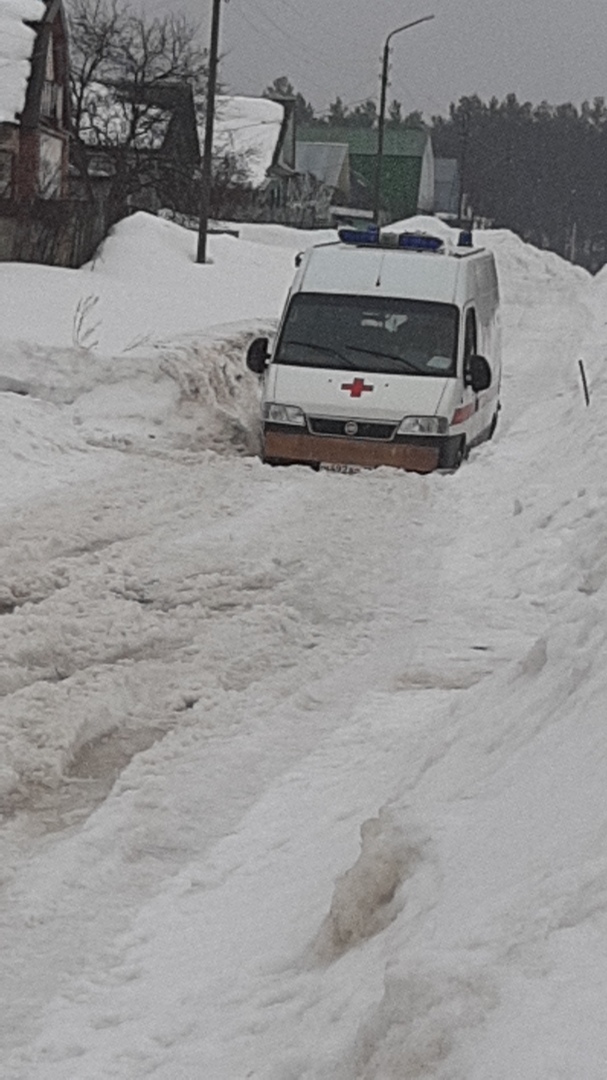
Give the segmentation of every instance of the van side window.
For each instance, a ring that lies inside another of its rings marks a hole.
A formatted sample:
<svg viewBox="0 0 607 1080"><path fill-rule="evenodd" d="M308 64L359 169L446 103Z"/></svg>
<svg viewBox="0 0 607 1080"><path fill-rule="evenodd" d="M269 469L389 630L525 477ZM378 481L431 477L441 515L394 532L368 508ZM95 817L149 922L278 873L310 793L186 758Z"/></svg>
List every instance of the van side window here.
<svg viewBox="0 0 607 1080"><path fill-rule="evenodd" d="M477 327L476 314L474 310L470 308L466 315L464 345L464 362L477 353Z"/></svg>

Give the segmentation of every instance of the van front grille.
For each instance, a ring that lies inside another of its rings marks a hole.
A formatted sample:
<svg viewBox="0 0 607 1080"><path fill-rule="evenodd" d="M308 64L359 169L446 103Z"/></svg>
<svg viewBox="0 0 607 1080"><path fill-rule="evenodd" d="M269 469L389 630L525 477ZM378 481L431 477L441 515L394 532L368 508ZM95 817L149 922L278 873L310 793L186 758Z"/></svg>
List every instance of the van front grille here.
<svg viewBox="0 0 607 1080"><path fill-rule="evenodd" d="M359 439L371 439L387 441L393 439L396 429L396 424L377 422L342 420L310 417L308 421L310 432L317 435L328 435ZM355 433L346 430L346 426L351 425L354 421L358 427Z"/></svg>

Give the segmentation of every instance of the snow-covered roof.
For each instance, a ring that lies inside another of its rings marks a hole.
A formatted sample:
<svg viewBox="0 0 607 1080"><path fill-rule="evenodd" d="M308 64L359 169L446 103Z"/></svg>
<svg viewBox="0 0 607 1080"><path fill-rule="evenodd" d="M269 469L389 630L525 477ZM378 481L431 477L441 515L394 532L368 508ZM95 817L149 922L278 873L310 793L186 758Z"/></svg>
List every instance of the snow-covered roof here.
<svg viewBox="0 0 607 1080"><path fill-rule="evenodd" d="M251 184L256 187L262 184L269 168L272 164L284 118L284 107L271 99L221 95L217 99L217 107L214 129L214 152L219 155L229 153L246 156ZM204 143L204 131L202 126L199 131L200 143Z"/></svg>
<svg viewBox="0 0 607 1080"><path fill-rule="evenodd" d="M45 4L40 0L0 0L0 122L14 122L24 106L26 90L31 68L30 61L35 39L35 30L26 24L26 20L32 22L40 21L45 13Z"/></svg>
<svg viewBox="0 0 607 1080"><path fill-rule="evenodd" d="M311 174L318 180L333 188L338 187L343 169L348 157L348 144L330 143L297 142L295 164L297 171Z"/></svg>

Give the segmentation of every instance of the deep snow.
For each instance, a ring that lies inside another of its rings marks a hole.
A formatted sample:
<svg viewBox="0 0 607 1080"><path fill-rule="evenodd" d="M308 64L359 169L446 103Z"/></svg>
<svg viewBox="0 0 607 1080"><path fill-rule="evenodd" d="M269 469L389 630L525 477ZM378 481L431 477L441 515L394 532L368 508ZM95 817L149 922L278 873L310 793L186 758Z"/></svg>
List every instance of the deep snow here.
<svg viewBox="0 0 607 1080"><path fill-rule="evenodd" d="M35 41L35 30L25 22L36 22L45 15L45 7L42 0L0 0L0 122L14 122L18 113L23 109L30 70L30 61Z"/></svg>
<svg viewBox="0 0 607 1080"><path fill-rule="evenodd" d="M347 476L263 467L256 457L258 387L242 361L247 340L275 325L298 251L312 237L269 226L245 226L240 237L210 237L211 266L194 265L195 236L172 224L138 215L119 225L94 264L78 272L0 265L4 317L0 372L2 483L0 495L0 790L3 794L0 866L1 1080L245 1080L413 1080L606 1080L607 916L606 652L605 375L607 283L499 231L476 236L496 252L504 302L505 378L499 433L454 476L411 476L384 469ZM588 371L592 405L583 403L578 359Z"/></svg>

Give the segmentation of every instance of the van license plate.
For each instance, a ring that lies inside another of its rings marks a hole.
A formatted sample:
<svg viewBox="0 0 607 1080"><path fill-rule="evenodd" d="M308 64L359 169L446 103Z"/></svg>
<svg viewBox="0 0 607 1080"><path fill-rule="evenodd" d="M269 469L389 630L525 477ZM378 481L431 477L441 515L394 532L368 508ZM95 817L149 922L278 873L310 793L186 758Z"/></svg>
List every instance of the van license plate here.
<svg viewBox="0 0 607 1080"><path fill-rule="evenodd" d="M357 474L363 470L363 467L354 465L335 463L321 463L321 470L337 473L351 475Z"/></svg>

